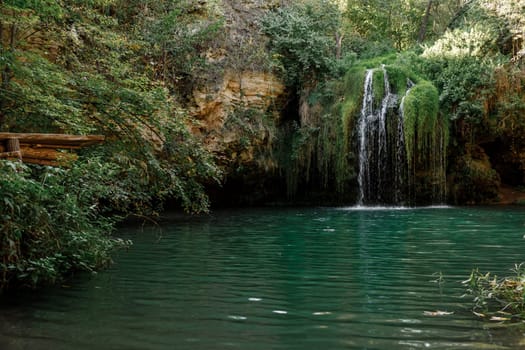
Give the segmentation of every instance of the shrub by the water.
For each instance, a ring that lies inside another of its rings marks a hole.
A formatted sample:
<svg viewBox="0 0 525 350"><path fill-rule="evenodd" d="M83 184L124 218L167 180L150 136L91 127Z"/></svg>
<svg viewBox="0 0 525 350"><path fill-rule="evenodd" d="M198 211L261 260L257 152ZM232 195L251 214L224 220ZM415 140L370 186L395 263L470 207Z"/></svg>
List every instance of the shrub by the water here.
<svg viewBox="0 0 525 350"><path fill-rule="evenodd" d="M489 272L485 274L481 273L478 269L473 270L469 278L463 282L466 288L466 295L473 297L473 310L476 315L495 321L517 321L525 319L525 264L518 264L512 269L513 275L507 277L499 278Z"/></svg>
<svg viewBox="0 0 525 350"><path fill-rule="evenodd" d="M125 242L110 237L113 228L113 221L98 214L97 190L93 184L76 184L74 189L69 178L71 171L47 167L31 169L27 166L18 162L0 161L0 190L1 194L0 217L0 291L12 286L32 287L56 282L69 273L76 271L93 271L111 262L110 253L115 247Z"/></svg>

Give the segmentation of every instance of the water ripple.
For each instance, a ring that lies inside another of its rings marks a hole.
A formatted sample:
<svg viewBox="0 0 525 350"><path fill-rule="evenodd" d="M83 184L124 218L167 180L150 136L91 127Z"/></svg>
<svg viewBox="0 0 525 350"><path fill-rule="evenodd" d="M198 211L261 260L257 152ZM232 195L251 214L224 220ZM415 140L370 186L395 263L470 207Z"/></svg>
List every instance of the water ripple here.
<svg viewBox="0 0 525 350"><path fill-rule="evenodd" d="M71 288L49 290L32 299L22 296L5 301L0 314L0 348L9 350L28 349L229 349L386 349L514 348L520 344L521 333L510 328L488 328L471 315L460 281L465 279L474 267L503 274L523 259L523 214L520 210L485 208L440 208L360 208L266 209L216 213L204 219L176 220L165 227L160 241L157 231L127 229L120 233L135 241L132 250L116 254L113 268L92 278L78 278Z"/></svg>

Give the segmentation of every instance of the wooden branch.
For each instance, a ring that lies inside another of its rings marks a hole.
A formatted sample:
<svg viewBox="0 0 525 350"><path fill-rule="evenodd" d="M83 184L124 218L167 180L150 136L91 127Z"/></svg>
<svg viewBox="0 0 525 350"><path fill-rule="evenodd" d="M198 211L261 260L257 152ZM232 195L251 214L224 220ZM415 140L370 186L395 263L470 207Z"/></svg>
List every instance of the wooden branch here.
<svg viewBox="0 0 525 350"><path fill-rule="evenodd" d="M105 137L101 135L89 135L85 136L79 135L49 134L25 133L0 133L0 159L5 158L17 158L26 163L55 166L62 165L78 159L78 155L71 152L62 152L58 149L75 149L103 142Z"/></svg>
<svg viewBox="0 0 525 350"><path fill-rule="evenodd" d="M344 37L344 34L342 34L337 31L335 34L336 48L336 59L339 60L342 58L342 41Z"/></svg>
<svg viewBox="0 0 525 350"><path fill-rule="evenodd" d="M21 144L43 144L56 146L68 148L89 146L103 142L105 138L103 135L75 135L53 134L25 133L0 133L0 140L18 139Z"/></svg>
<svg viewBox="0 0 525 350"><path fill-rule="evenodd" d="M24 161L29 158L32 159L52 160L54 161L59 160L63 160L68 161L75 160L79 157L74 153L69 153L57 151L55 148L40 148L22 147L22 156Z"/></svg>
<svg viewBox="0 0 525 350"><path fill-rule="evenodd" d="M28 163L40 165L54 166L58 166L59 164L59 162L57 161L47 160L32 158L25 158L23 161L24 163Z"/></svg>
<svg viewBox="0 0 525 350"><path fill-rule="evenodd" d="M15 45L15 39L16 27L15 23L12 23L11 26L10 39L10 43L9 43L11 52L12 51L14 51Z"/></svg>
<svg viewBox="0 0 525 350"><path fill-rule="evenodd" d="M6 147L8 152L13 152L20 151L20 144L18 139L16 138L11 138L13 139L8 139L6 143Z"/></svg>
<svg viewBox="0 0 525 350"><path fill-rule="evenodd" d="M70 150L75 149L80 149L84 147L81 145L73 145L55 144L31 143L21 142L21 148L32 148L36 149L41 148L47 148L62 149L66 149Z"/></svg>
<svg viewBox="0 0 525 350"><path fill-rule="evenodd" d="M0 153L0 158L20 158L21 156L21 152L19 151L14 151L10 152L4 152Z"/></svg>
<svg viewBox="0 0 525 350"><path fill-rule="evenodd" d="M6 143L6 147L7 153L10 153L14 155L20 160L22 160L22 153L21 153L19 140L15 138L11 138L13 139L8 139Z"/></svg>
<svg viewBox="0 0 525 350"><path fill-rule="evenodd" d="M423 18L421 23L418 35L417 43L422 43L425 39L430 16L431 7L432 7L433 0L429 0L427 4L426 10Z"/></svg>
<svg viewBox="0 0 525 350"><path fill-rule="evenodd" d="M41 31L43 29L40 28L36 29L32 32L28 31L29 32L31 32L29 34L24 36L19 39L19 41L24 41L26 40L35 34Z"/></svg>

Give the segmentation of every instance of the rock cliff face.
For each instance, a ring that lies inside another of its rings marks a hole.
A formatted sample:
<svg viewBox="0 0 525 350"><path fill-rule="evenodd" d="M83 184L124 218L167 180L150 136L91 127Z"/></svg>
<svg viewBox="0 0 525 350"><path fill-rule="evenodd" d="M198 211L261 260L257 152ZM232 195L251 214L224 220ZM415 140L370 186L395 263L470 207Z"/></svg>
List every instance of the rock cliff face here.
<svg viewBox="0 0 525 350"><path fill-rule="evenodd" d="M229 119L233 117L232 113L240 108L245 109L252 109L263 113L272 112L273 103L284 94L284 87L281 81L272 73L252 71L239 72L227 71L218 84L211 86L210 85L197 89L193 92L193 96L195 105L193 113L201 123L197 129L200 134L208 134L218 130L223 127ZM203 140L208 144L212 144L211 140ZM217 149L218 145L214 145L211 149ZM271 115L278 118L278 114Z"/></svg>
<svg viewBox="0 0 525 350"><path fill-rule="evenodd" d="M193 133L201 138L203 144L217 156L218 162L225 172L226 181L246 183L253 179L260 178L267 175L276 169L277 165L271 152L282 107L282 101L285 95L285 87L280 79L271 71L268 54L266 50L266 40L259 32L257 20L280 1L245 0L241 1L224 0L219 3L219 12L224 22L224 31L218 45L209 49L205 56L207 63L216 67L217 75L200 86L195 88L192 94L192 105L191 112L197 121L192 127Z"/></svg>

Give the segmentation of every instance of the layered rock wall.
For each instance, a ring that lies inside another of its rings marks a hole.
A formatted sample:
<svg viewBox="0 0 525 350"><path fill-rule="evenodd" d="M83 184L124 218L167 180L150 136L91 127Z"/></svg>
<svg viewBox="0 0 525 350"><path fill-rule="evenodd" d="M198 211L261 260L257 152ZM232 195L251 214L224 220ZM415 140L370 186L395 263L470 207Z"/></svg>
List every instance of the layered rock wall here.
<svg viewBox="0 0 525 350"><path fill-rule="evenodd" d="M261 34L258 21L272 8L279 5L280 1L245 0L241 1L224 0L219 3L220 7L219 11L223 17L224 27L219 44L207 51L204 57L209 65L217 68L218 74L212 79L207 79L205 84L196 87L192 93L192 104L191 113L198 122L192 126L193 133L200 137L205 146L216 154L220 165L225 170L227 179L235 176L242 169L242 177L255 177L274 170L277 166L271 156L272 145L282 106L281 100L285 94L285 87L282 81L272 72L269 55L266 49L266 38Z"/></svg>

